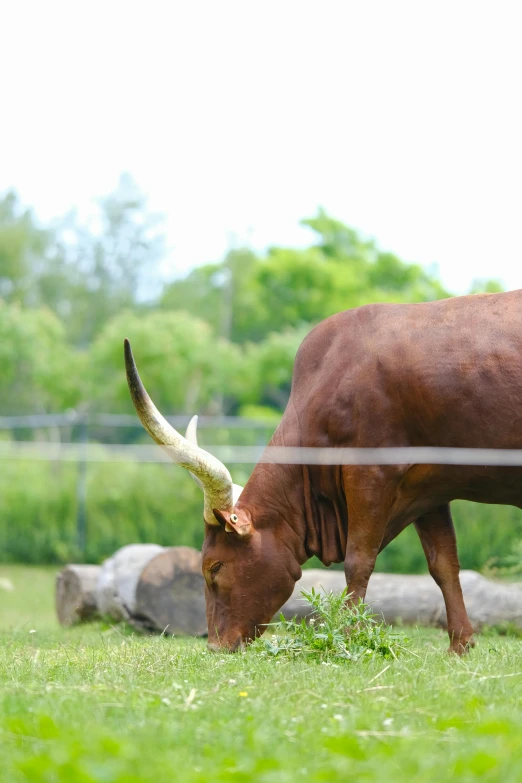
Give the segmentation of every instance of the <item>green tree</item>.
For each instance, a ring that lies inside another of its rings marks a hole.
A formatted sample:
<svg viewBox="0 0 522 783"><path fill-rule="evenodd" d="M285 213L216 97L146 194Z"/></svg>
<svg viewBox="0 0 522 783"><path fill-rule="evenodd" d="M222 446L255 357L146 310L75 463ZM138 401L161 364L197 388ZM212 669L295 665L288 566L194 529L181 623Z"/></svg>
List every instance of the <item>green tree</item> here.
<svg viewBox="0 0 522 783"><path fill-rule="evenodd" d="M164 253L164 241L160 229L160 218L147 212L145 199L129 176L122 176L117 189L105 199L100 200L93 225L81 226L73 215L64 221L57 232L63 256L63 262L60 269L55 269L47 281L47 292L51 296L56 275L67 282L62 288L65 300L53 305L67 324L70 339L76 344L87 346L108 320L118 312L131 308L142 309L158 295L159 279L158 264Z"/></svg>
<svg viewBox="0 0 522 783"><path fill-rule="evenodd" d="M357 232L340 221L328 215L323 208L319 208L316 217L306 218L301 221L301 225L311 228L315 234L317 242L315 246L319 248L325 256L339 260L345 258L364 259L368 261L375 259L376 249L373 241L365 241Z"/></svg>
<svg viewBox="0 0 522 783"><path fill-rule="evenodd" d="M100 201L88 224L84 226L73 213L45 229L38 226L31 212L22 208L16 195L10 192L0 200L0 299L30 307L47 306L56 313L65 325L69 341L85 348L108 319L118 312L131 308L145 309L158 298L161 286L158 265L165 252L159 217L149 212L144 197L130 177L123 175L115 191Z"/></svg>
<svg viewBox="0 0 522 783"><path fill-rule="evenodd" d="M499 280L495 279L486 279L478 278L473 280L470 292L471 294L482 293L497 293L503 291L503 285Z"/></svg>
<svg viewBox="0 0 522 783"><path fill-rule="evenodd" d="M275 332L268 335L265 340L259 343L251 343L246 346L245 355L245 363L249 368L249 384L240 390L240 400L243 405L254 404L271 407L280 411L284 411L290 392L294 360L299 346L309 330L308 325L299 329L287 329L279 333Z"/></svg>
<svg viewBox="0 0 522 783"><path fill-rule="evenodd" d="M45 267L52 244L52 233L38 226L31 211L23 208L14 192L8 192L0 201L0 299L9 302L16 302L26 305L39 305L40 301L36 280Z"/></svg>
<svg viewBox="0 0 522 783"><path fill-rule="evenodd" d="M203 265L192 270L185 278L178 280L164 288L159 305L166 310L185 310L209 323L217 334L235 342L243 342L251 336L250 323L255 324L264 319L264 292L256 277L259 260L253 252L245 248L230 250L222 262Z"/></svg>
<svg viewBox="0 0 522 783"><path fill-rule="evenodd" d="M243 372L240 349L223 338L216 337L208 324L182 311L168 312L154 312L143 315L130 312L122 313L107 323L94 343L90 352L91 380L90 396L96 408L105 412L133 410L126 382L123 361L123 340L126 336L131 342L137 363L145 384L158 407L166 413L220 413L222 404L227 408L250 382Z"/></svg>
<svg viewBox="0 0 522 783"><path fill-rule="evenodd" d="M300 329L305 325L311 326L336 312L370 302L384 301L413 302L441 298L449 295L436 278L418 265L406 264L391 253L382 253L373 242L362 239L357 232L320 210L317 216L302 222L315 232L315 243L305 249L272 247L264 256L257 256L246 249L231 251L221 264L208 265L194 270L184 279L176 281L165 288L160 305L166 309L185 308L209 321L218 332L239 343L250 341L261 342L272 332L282 332L286 329Z"/></svg>
<svg viewBox="0 0 522 783"><path fill-rule="evenodd" d="M61 412L78 404L82 396L81 380L84 358L74 351L67 343L64 326L49 309L23 309L17 304L5 304L0 301L0 365L2 369L0 376L0 411L4 414L45 413Z"/></svg>

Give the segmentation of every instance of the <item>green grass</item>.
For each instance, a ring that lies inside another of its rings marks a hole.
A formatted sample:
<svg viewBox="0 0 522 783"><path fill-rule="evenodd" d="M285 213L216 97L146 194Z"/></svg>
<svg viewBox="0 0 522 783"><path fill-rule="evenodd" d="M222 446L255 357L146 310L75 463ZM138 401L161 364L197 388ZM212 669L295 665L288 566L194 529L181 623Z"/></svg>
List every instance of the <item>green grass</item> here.
<svg viewBox="0 0 522 783"><path fill-rule="evenodd" d="M414 631L409 650L396 660L374 658L357 663L323 664L300 658L293 660L265 657L251 652L232 656L207 653L203 641L135 637L119 630L98 625L66 630L58 628L53 613L53 570L0 566L0 578L10 578L16 588L11 592L0 591L0 781L5 782L130 783L140 781L261 781L265 783L284 781L431 782L448 780L516 783L522 779L522 640L492 635L480 637L479 647L463 660L446 655L447 640L441 631Z"/></svg>

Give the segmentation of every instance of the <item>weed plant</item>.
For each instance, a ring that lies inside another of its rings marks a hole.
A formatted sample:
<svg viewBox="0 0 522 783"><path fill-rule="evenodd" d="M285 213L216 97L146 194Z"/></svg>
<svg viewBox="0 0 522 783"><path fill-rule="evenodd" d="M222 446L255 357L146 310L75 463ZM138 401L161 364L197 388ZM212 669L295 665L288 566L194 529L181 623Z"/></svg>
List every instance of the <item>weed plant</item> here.
<svg viewBox="0 0 522 783"><path fill-rule="evenodd" d="M346 601L349 597L346 587L342 593L319 591L312 588L310 592L304 590L300 593L312 607L312 617L287 620L281 615L279 622L270 624L271 634L259 638L254 644L254 650L269 656L289 657L304 656L324 662L334 659L349 661L358 661L366 657L378 656L396 658L405 648L408 643L407 637L382 621L378 621L368 605L362 602L351 604Z"/></svg>

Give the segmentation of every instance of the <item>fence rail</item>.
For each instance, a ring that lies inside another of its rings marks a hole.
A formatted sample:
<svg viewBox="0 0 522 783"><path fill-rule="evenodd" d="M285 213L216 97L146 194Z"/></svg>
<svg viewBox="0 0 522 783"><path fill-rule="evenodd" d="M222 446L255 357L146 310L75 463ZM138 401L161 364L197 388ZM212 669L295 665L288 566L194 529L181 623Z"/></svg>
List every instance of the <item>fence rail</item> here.
<svg viewBox="0 0 522 783"><path fill-rule="evenodd" d="M37 414L14 416L0 416L0 430L5 430L31 428L36 429L51 427L64 427L82 424L89 426L142 428L142 426L136 415L130 414L84 414L74 411L60 414ZM273 427L272 423L235 416L202 416L198 417L199 428L217 429L221 428L234 429L267 429ZM176 415L164 417L176 428L182 428L186 427L191 417L187 415Z"/></svg>
<svg viewBox="0 0 522 783"><path fill-rule="evenodd" d="M227 464L254 464L258 462L282 464L326 465L392 465L429 464L463 466L504 467L522 467L522 449L491 449L428 447L339 448L282 447L211 445L203 448ZM13 459L84 462L137 462L154 463L170 461L167 447L148 445L46 442L24 441L0 441L0 459Z"/></svg>

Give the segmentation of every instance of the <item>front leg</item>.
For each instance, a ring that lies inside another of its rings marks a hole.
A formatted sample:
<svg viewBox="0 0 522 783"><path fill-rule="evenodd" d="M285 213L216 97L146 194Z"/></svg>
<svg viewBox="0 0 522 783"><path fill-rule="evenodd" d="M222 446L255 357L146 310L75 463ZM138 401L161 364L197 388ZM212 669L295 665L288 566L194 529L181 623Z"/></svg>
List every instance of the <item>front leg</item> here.
<svg viewBox="0 0 522 783"><path fill-rule="evenodd" d="M350 487L350 491L346 493L349 512L348 533L344 564L344 568L350 601L354 603L364 600L369 579L374 569L377 556L382 546L386 530L391 500L382 489L386 486L379 471L375 471L376 476L365 475L364 485L357 485L353 480L353 475L347 478L347 473L344 474L345 487Z"/></svg>

